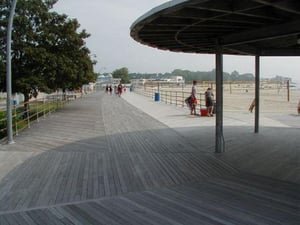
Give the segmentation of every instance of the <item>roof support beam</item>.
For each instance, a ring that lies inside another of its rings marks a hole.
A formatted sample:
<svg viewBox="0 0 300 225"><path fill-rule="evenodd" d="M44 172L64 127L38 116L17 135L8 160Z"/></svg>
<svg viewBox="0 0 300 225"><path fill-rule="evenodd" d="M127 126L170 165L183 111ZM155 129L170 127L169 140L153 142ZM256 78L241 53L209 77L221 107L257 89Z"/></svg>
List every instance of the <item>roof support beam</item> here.
<svg viewBox="0 0 300 225"><path fill-rule="evenodd" d="M223 133L223 57L222 46L217 45L216 54L216 134L215 139L216 137L215 144L215 153L221 153L225 151L225 143Z"/></svg>
<svg viewBox="0 0 300 225"><path fill-rule="evenodd" d="M300 56L300 45L299 48L295 48L277 49L261 49L260 52L260 56Z"/></svg>
<svg viewBox="0 0 300 225"><path fill-rule="evenodd" d="M255 133L259 133L259 116L260 106L259 108L260 100L260 56L256 55L255 58L255 127L254 131Z"/></svg>

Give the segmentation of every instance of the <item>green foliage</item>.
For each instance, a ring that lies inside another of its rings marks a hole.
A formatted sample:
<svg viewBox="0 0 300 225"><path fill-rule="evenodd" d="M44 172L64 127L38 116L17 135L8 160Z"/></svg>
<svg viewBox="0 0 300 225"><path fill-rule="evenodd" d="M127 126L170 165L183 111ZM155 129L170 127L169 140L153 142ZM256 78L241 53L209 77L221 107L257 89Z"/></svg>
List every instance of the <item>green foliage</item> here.
<svg viewBox="0 0 300 225"><path fill-rule="evenodd" d="M155 74L149 74L133 73L129 74L130 79L142 79L140 78L149 79L160 79L167 78L173 76L182 76L185 80L187 83L191 83L193 80L202 81L214 81L215 79L215 70L209 71L197 71L195 72L187 70L176 69L170 73L161 74L163 73ZM236 71L234 71L230 74L226 72L223 72L223 77L224 81L253 81L254 79L254 75L249 73L244 74L240 74Z"/></svg>
<svg viewBox="0 0 300 225"><path fill-rule="evenodd" d="M35 121L36 119L44 116L44 115L49 113L55 111L62 106L68 102L64 101L53 99L52 101L42 102L30 102L30 105L26 106L19 106L15 109L13 109L13 129L16 133L16 129L21 130L27 127L28 125L28 120L31 122ZM6 127L7 127L6 116L6 111L0 111L0 139L4 138L7 134Z"/></svg>
<svg viewBox="0 0 300 225"><path fill-rule="evenodd" d="M90 36L85 30L78 32L80 25L76 19L70 19L65 15L61 15L50 10L58 0L18 0L14 21L12 39L12 84L13 92L22 92L25 96L25 101L30 98L30 93L34 93L41 91L49 93L59 88L66 89L75 89L80 87L84 84L95 80L93 69L93 63L89 55L89 50L85 45L85 39ZM3 91L5 88L5 69L6 39L0 38L0 57L2 60L0 62L0 86ZM8 18L9 0L4 0L4 4L0 5L0 11L2 15L7 15L3 18ZM6 32L6 23L2 22L0 25L1 38Z"/></svg>
<svg viewBox="0 0 300 225"><path fill-rule="evenodd" d="M118 69L114 71L113 72L112 74L113 78L121 78L121 82L124 83L130 83L129 75L128 75L129 73L128 68L124 67L119 69Z"/></svg>

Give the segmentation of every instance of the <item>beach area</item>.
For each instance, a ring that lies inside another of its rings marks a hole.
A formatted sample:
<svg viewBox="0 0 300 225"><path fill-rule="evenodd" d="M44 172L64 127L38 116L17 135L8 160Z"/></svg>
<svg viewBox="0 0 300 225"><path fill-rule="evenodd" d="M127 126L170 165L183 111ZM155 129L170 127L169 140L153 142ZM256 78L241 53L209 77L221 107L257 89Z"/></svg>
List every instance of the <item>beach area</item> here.
<svg viewBox="0 0 300 225"><path fill-rule="evenodd" d="M300 83L294 83L289 87L275 83L262 83L260 87L260 113L277 113L298 114L298 106L300 99ZM223 83L223 108L224 112L249 112L249 108L255 97L255 86L253 82L240 82L236 83ZM173 104L180 105L183 99L189 96L191 91L192 85L185 85L180 87L163 85L157 88L157 85L149 84L144 87L144 89L137 92L147 92L147 96L155 95L153 93L159 92L161 96L161 101ZM215 84L207 82L197 83L197 93L199 101L198 102L198 107L202 107L205 105L204 94L208 87L212 88L214 95L216 95L215 90Z"/></svg>
<svg viewBox="0 0 300 225"><path fill-rule="evenodd" d="M277 88L267 87L265 88L260 88L260 112L265 113L272 113L276 112L281 113L298 114L297 110L298 104L300 100L300 88L290 88L289 94L287 88ZM254 87L246 88L248 87L234 88L231 91L225 87L224 90L224 111L248 111L251 104L255 97L255 91Z"/></svg>

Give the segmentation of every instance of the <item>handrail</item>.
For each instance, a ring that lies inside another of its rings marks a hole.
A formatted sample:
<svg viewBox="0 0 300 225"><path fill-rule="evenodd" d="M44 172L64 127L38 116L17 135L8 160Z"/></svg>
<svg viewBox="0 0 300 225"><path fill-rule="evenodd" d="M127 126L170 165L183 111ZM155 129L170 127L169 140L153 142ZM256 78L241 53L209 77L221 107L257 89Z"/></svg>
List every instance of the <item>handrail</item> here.
<svg viewBox="0 0 300 225"><path fill-rule="evenodd" d="M160 95L160 101L169 104L184 107L188 107L185 102L185 99L189 97L191 94L191 92L182 90L181 91L173 90L168 90L160 89L159 93ZM153 98L154 100L155 94L156 92L157 94L157 89L153 88L135 88L134 91L135 92L144 96ZM198 103L196 107L196 111L200 113L200 109L205 108L206 108L205 99L205 94L203 93L197 93L196 96Z"/></svg>
<svg viewBox="0 0 300 225"><path fill-rule="evenodd" d="M299 99L298 88L291 89L293 98L290 99L290 101L286 101L287 91L278 83L273 82L268 85L260 87L260 96L262 104L260 110L262 112L274 112L274 106L272 102L278 103L277 109L281 112L295 112L295 108L298 109ZM186 84L179 85L163 83L165 84L156 83L152 84L153 83L142 86L135 86L131 89L138 94L150 97L155 101L155 93L159 93L160 101L169 104L174 104L178 106L187 107L184 101L191 93L191 85L184 85ZM249 82L241 83L242 82L235 83L234 82L223 85L224 99L223 108L227 111L239 111L248 112L249 106L252 102L255 96L254 94L255 86L256 85ZM206 108L205 99L205 94L204 94L208 87L215 91L214 85L206 84L200 83L202 84L197 85L197 95L198 103L196 109L198 113L200 109ZM215 100L213 104L216 104Z"/></svg>
<svg viewBox="0 0 300 225"><path fill-rule="evenodd" d="M53 95L49 95L43 98L39 98L28 102L22 102L22 104L12 106L13 133L13 135L18 135L19 132L27 128L30 128L30 126L34 121L39 122L39 118L43 117L44 118L54 112L58 109L63 107L67 103L74 99L78 96L74 94L55 94ZM0 142L4 141L7 137L6 131L7 133L6 109L0 109Z"/></svg>

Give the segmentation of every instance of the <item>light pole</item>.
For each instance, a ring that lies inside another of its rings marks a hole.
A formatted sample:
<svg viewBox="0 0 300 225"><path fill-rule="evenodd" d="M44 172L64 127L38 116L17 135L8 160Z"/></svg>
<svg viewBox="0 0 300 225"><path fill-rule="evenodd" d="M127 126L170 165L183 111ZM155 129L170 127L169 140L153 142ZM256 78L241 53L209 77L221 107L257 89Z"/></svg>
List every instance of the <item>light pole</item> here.
<svg viewBox="0 0 300 225"><path fill-rule="evenodd" d="M13 144L14 143L13 139L12 120L12 112L11 108L12 102L12 95L11 74L11 41L12 33L13 19L15 11L17 0L13 0L11 5L8 23L7 30L7 42L6 63L6 83L7 101L6 105L7 123L7 135L8 139L7 143L9 144Z"/></svg>

